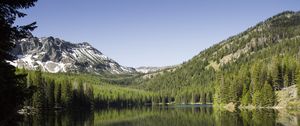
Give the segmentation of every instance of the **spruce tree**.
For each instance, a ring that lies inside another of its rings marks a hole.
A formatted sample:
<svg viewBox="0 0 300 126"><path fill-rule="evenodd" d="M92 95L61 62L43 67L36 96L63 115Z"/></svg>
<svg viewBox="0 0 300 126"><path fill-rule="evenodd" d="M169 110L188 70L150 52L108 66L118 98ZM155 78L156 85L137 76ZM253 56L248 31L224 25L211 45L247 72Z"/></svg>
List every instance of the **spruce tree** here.
<svg viewBox="0 0 300 126"><path fill-rule="evenodd" d="M54 80L50 80L50 83L48 83L48 88L47 89L48 91L47 92L48 108L54 108L55 102L55 95L54 91L55 89Z"/></svg>
<svg viewBox="0 0 300 126"><path fill-rule="evenodd" d="M61 84L59 83L56 89L57 89L56 96L56 105L54 106L58 107L61 107L62 101L61 95L62 93Z"/></svg>
<svg viewBox="0 0 300 126"><path fill-rule="evenodd" d="M254 106L261 106L262 104L263 97L261 91L260 90L256 90L253 95L252 102Z"/></svg>
<svg viewBox="0 0 300 126"><path fill-rule="evenodd" d="M265 83L262 89L262 98L263 98L261 102L262 102L262 106L269 106L267 107L272 106L274 105L276 101L276 97L275 93L272 88L271 85L266 82Z"/></svg>
<svg viewBox="0 0 300 126"><path fill-rule="evenodd" d="M93 107L94 105L94 99L93 86L89 86L87 89L87 93L86 93L88 100L88 107Z"/></svg>
<svg viewBox="0 0 300 126"><path fill-rule="evenodd" d="M42 78L42 73L40 67L34 72L34 78L33 82L36 87L36 91L33 96L33 106L39 109L42 109L46 107L47 105L46 93L45 90L46 90L45 81L43 77Z"/></svg>
<svg viewBox="0 0 300 126"><path fill-rule="evenodd" d="M71 107L73 98L73 94L72 90L73 92L72 86L70 82L71 81L69 81L65 79L64 82L65 87L64 90L65 88L64 94L63 98L64 96L64 107Z"/></svg>
<svg viewBox="0 0 300 126"><path fill-rule="evenodd" d="M249 91L245 91L247 92L243 95L242 99L241 104L246 106L250 104L251 104L251 96Z"/></svg>
<svg viewBox="0 0 300 126"><path fill-rule="evenodd" d="M77 99L76 103L77 101L76 105L80 107L81 107L85 106L86 102L85 94L84 93L84 89L83 82L81 81L79 81L77 92Z"/></svg>
<svg viewBox="0 0 300 126"><path fill-rule="evenodd" d="M206 104L207 98L206 100L207 96L206 97L207 94L206 93L202 93L201 97L202 95L201 99L201 103L204 104Z"/></svg>
<svg viewBox="0 0 300 126"><path fill-rule="evenodd" d="M242 99L241 104L243 105L247 105L251 104L251 97L248 85L249 84L245 83L243 84Z"/></svg>
<svg viewBox="0 0 300 126"><path fill-rule="evenodd" d="M261 69L260 63L256 63L252 66L251 71L251 89L250 87L251 91L250 89L251 93L253 93L253 95L256 91L261 89L260 79Z"/></svg>
<svg viewBox="0 0 300 126"><path fill-rule="evenodd" d="M284 86L284 69L282 59L278 57L276 57L276 65L273 70L272 72L275 76L273 77L274 81L274 86L275 90L279 90L283 88Z"/></svg>
<svg viewBox="0 0 300 126"><path fill-rule="evenodd" d="M272 76L272 80L274 84L273 85L274 89L276 90L280 90L281 86L279 85L281 85L281 81L279 77L280 77L279 64L280 66L279 61L277 57L274 57L271 62L272 62L271 67L270 76Z"/></svg>
<svg viewBox="0 0 300 126"><path fill-rule="evenodd" d="M284 85L284 87L288 87L289 85L289 80L288 73L285 73L284 76L284 81L283 79Z"/></svg>

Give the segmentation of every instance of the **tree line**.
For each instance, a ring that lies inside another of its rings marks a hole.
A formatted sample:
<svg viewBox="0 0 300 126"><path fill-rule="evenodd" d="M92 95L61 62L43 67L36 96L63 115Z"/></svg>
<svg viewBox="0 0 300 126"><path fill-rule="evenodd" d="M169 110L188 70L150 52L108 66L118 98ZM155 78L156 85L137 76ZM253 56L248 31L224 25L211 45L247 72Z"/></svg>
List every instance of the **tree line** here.
<svg viewBox="0 0 300 126"><path fill-rule="evenodd" d="M50 78L45 77L41 74L43 74L40 70L34 71L28 72L27 79L27 85L35 87L35 92L32 97L28 99L25 101L25 105L30 106L34 106L32 107L43 109L48 108L46 109L63 108L89 108L93 107L93 98L94 100L93 88L91 85L87 84L80 80L70 81L72 80L67 79L57 80ZM25 74L26 71L23 70Z"/></svg>
<svg viewBox="0 0 300 126"><path fill-rule="evenodd" d="M95 75L88 75L74 74L62 73L54 74L42 72L40 68L38 70L32 71L28 71L24 69L19 69L17 73L27 75L26 82L28 87L33 87L34 92L32 96L25 101L25 105L40 109L57 109L68 108L66 109L78 108L89 109L94 108L117 107L138 106L152 103L153 93L141 90L133 89L116 85L109 84L101 81L101 79L95 79Z"/></svg>

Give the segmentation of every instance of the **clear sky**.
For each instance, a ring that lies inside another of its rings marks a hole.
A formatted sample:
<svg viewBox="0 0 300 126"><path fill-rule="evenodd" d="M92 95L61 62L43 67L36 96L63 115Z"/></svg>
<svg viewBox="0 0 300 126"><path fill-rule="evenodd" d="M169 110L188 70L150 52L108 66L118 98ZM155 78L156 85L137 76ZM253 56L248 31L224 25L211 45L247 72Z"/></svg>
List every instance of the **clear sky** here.
<svg viewBox="0 0 300 126"><path fill-rule="evenodd" d="M274 15L286 10L300 11L300 0L204 0L107 0L39 0L35 7L26 10L28 15L27 17L17 21L17 24L25 24L33 21L37 21L38 27L33 33L35 36L40 37L54 36L74 43L83 42L88 42L104 54L120 63L121 65L134 67L141 66L162 66L178 64L191 58L197 54L202 50L211 46L229 37L245 30L249 27Z"/></svg>

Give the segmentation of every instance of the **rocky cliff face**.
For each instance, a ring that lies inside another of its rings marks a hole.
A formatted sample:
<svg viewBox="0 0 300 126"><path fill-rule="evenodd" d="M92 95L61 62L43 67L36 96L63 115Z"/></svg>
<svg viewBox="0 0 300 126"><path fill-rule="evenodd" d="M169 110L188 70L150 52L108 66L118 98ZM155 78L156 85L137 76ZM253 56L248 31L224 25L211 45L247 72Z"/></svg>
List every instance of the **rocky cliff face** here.
<svg viewBox="0 0 300 126"><path fill-rule="evenodd" d="M102 54L101 52L91 46L89 43L85 42L76 44L65 41L57 38L50 37L40 38L32 37L27 39L23 39L17 42L16 43L16 47L12 50L12 54L16 56L17 59L10 63L13 65L19 67L23 67L27 69L35 69L39 66L41 66L42 70L47 71L52 73L63 72L87 72L100 73L107 72L115 74L119 74L130 73L136 72L134 68L125 67L120 65L115 61Z"/></svg>

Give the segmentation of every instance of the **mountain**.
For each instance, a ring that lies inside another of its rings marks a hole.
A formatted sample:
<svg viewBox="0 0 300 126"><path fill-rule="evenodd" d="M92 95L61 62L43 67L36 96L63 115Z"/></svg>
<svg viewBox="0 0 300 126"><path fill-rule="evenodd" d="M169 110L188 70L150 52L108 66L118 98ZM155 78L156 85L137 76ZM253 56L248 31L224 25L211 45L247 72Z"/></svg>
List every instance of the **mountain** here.
<svg viewBox="0 0 300 126"><path fill-rule="evenodd" d="M151 73L159 71L166 69L168 69L176 67L177 66L172 66L158 67L143 66L135 68L136 71L142 73Z"/></svg>
<svg viewBox="0 0 300 126"><path fill-rule="evenodd" d="M285 11L261 22L239 34L231 37L214 45L207 49L202 51L191 59L173 70L166 70L156 75L150 79L146 78L142 83L135 84L136 88L157 92L159 93L161 102L194 103L202 103L211 102L223 104L227 104L231 102L244 105L265 106L271 106L275 104L275 100L274 92L279 91L290 86L298 83L300 88L300 12Z"/></svg>
<svg viewBox="0 0 300 126"><path fill-rule="evenodd" d="M135 70L141 73L147 73L154 72L160 69L160 67L149 67L144 66L140 67L134 68L137 69Z"/></svg>
<svg viewBox="0 0 300 126"><path fill-rule="evenodd" d="M106 72L115 74L119 74L132 73L136 72L134 68L126 67L120 65L115 61L111 59L104 55L99 51L86 42L76 44L65 41L58 38L50 37L39 38L35 37L31 37L26 39L23 39L15 43L16 47L12 50L12 54L16 56L17 59L10 63L13 65L19 67L23 67L29 69L35 69L39 66L41 66L42 70L47 71L52 73L63 72L84 72L101 73Z"/></svg>

